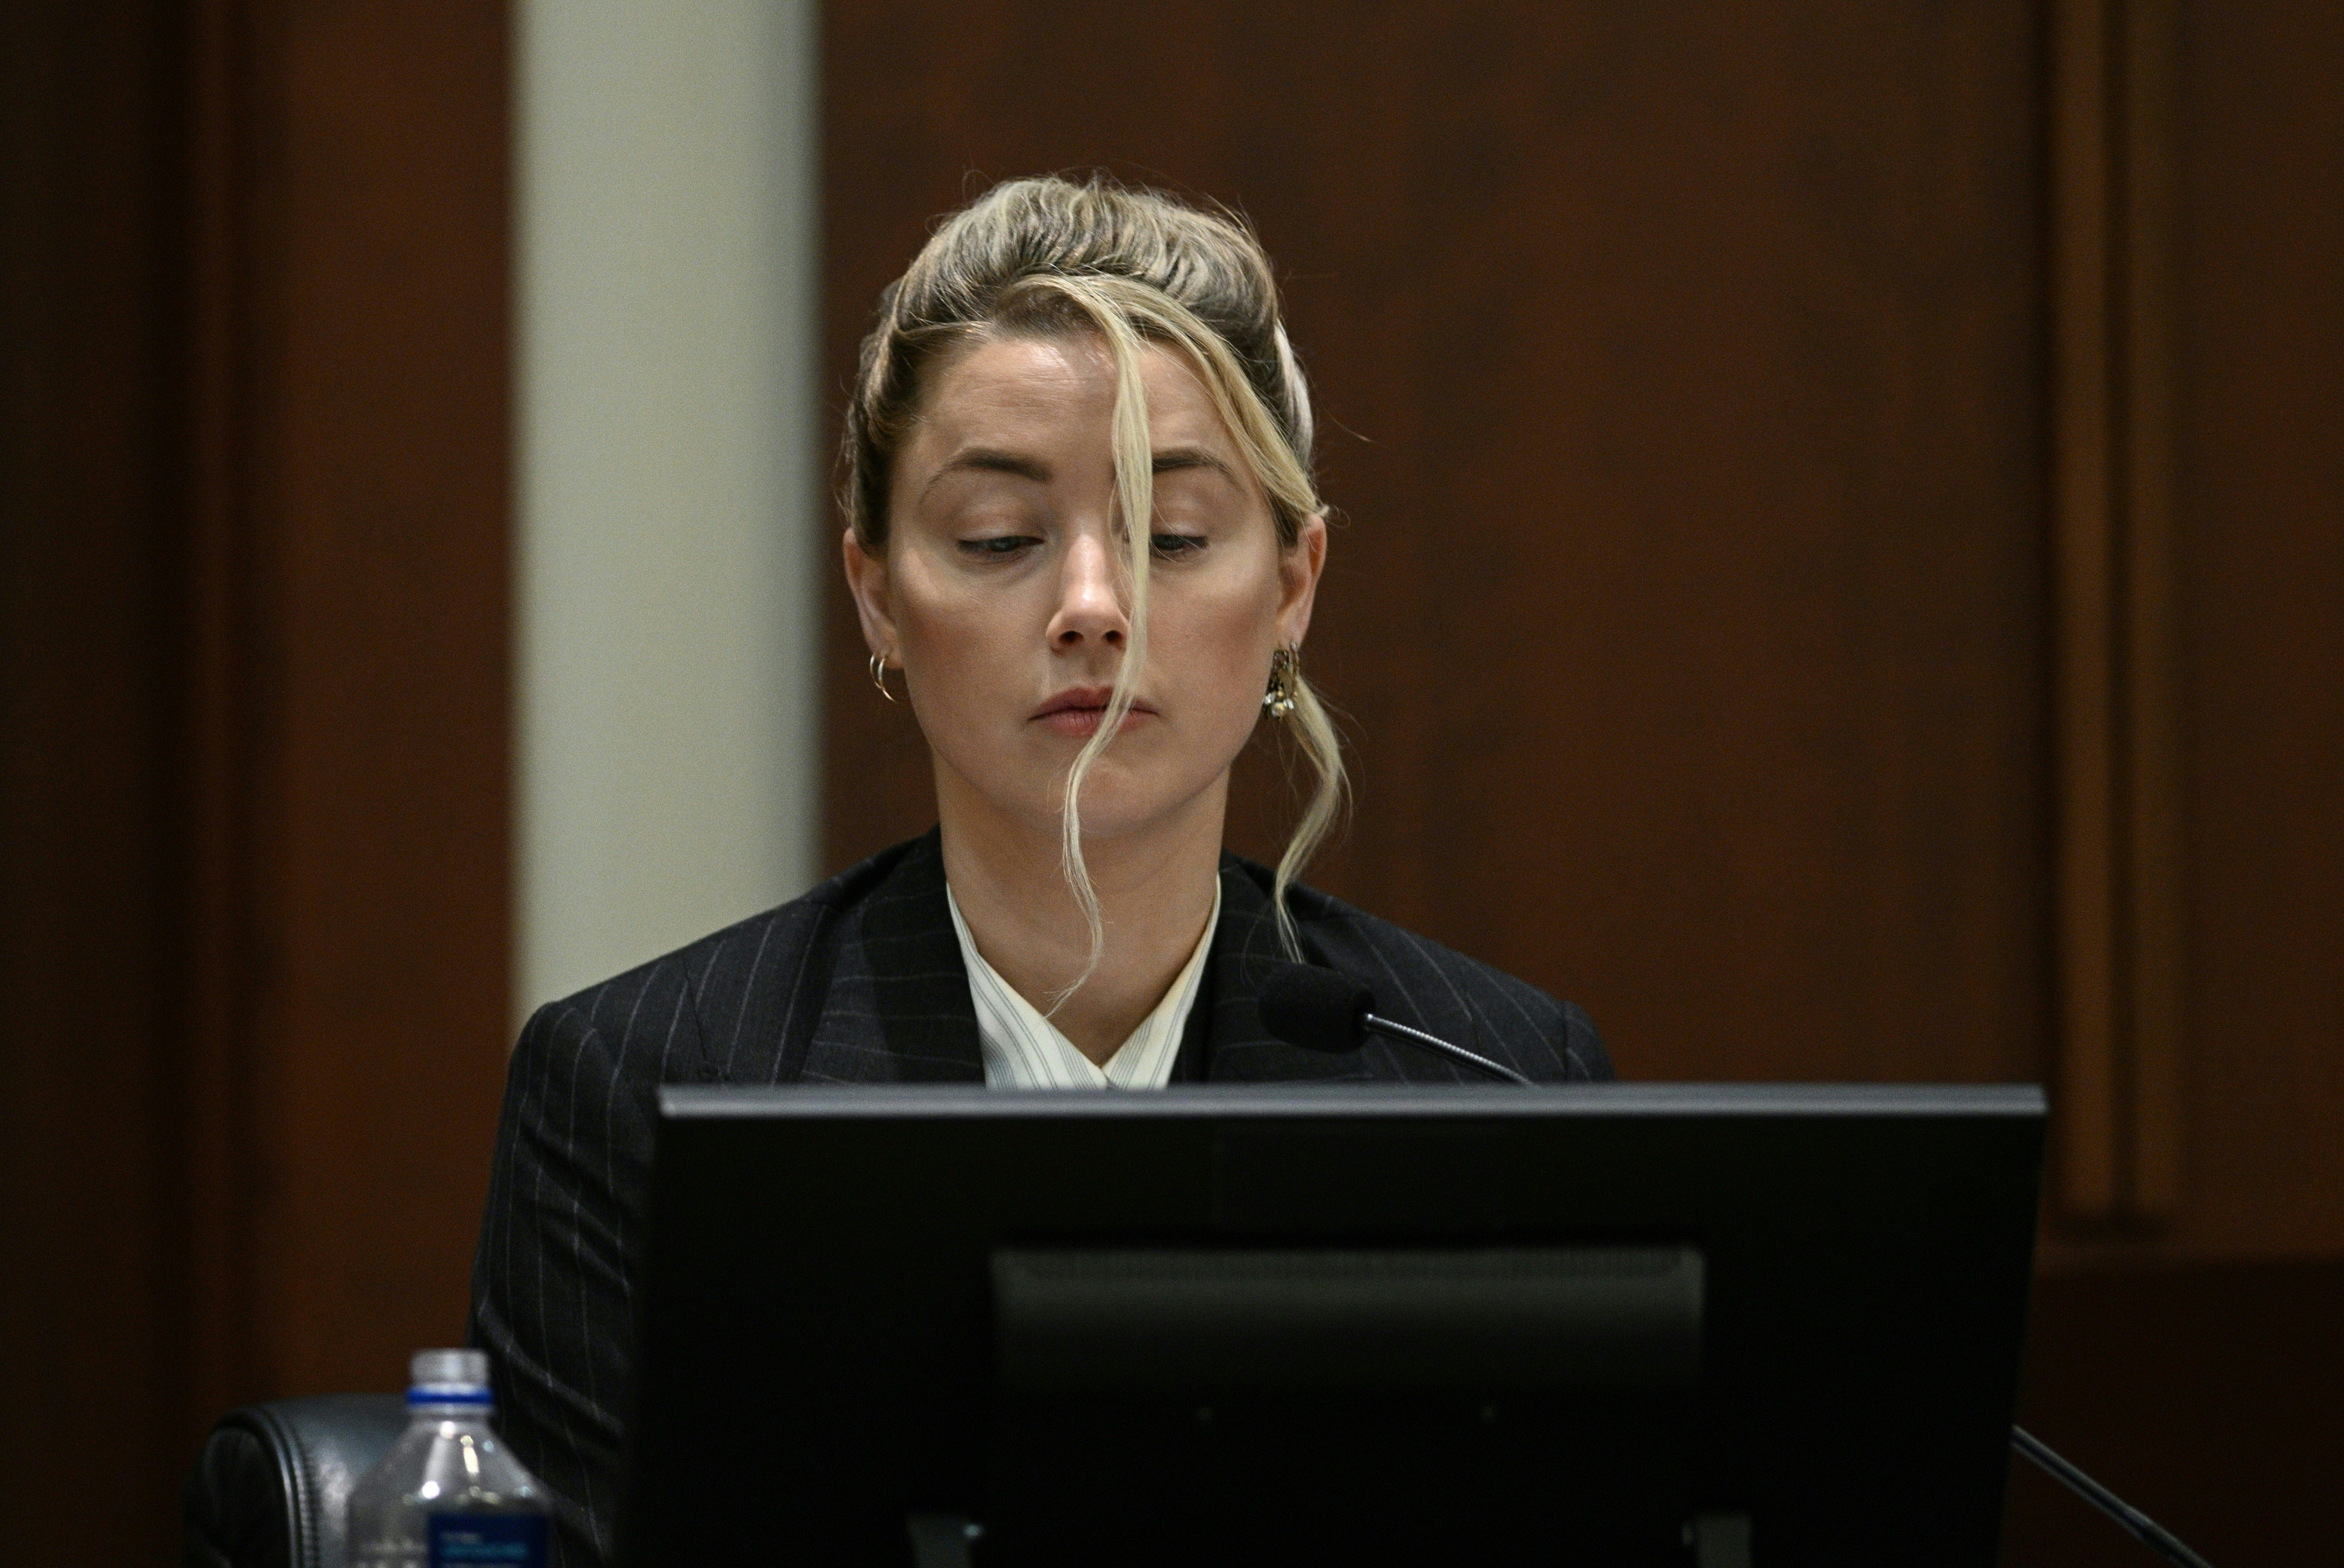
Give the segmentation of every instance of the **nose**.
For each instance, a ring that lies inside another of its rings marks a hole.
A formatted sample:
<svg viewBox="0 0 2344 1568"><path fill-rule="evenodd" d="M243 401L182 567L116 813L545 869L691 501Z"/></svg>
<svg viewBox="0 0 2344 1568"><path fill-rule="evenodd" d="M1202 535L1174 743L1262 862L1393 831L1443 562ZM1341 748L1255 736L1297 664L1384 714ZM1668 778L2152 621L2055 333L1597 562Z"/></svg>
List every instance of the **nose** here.
<svg viewBox="0 0 2344 1568"><path fill-rule="evenodd" d="M1046 633L1055 650L1072 652L1087 643L1121 650L1129 631L1127 611L1116 579L1116 565L1106 541L1086 531L1075 538L1063 560L1057 602Z"/></svg>

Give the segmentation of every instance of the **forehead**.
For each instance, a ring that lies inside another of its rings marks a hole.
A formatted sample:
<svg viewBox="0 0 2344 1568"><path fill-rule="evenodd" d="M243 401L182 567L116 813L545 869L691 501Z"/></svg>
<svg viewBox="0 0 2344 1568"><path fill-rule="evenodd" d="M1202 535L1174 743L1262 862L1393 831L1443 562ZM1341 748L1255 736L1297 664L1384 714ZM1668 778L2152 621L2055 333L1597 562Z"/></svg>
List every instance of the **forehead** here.
<svg viewBox="0 0 2344 1568"><path fill-rule="evenodd" d="M988 337L939 367L923 406L912 444L938 460L964 443L1015 441L1022 445L1096 445L1104 460L1115 395L1115 369L1105 343L1086 333L1045 338L1020 336ZM1150 344L1141 349L1140 373L1147 398L1151 444L1228 449L1234 446L1203 382L1182 355Z"/></svg>

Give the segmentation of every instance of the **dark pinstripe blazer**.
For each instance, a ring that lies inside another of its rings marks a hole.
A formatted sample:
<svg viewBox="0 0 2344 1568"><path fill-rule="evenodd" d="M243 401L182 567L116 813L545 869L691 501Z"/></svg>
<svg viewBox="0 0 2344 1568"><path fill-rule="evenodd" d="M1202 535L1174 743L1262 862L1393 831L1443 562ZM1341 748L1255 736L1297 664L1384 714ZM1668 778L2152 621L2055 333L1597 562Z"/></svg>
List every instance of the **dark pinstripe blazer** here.
<svg viewBox="0 0 2344 1568"><path fill-rule="evenodd" d="M646 1214L658 1087L672 1083L818 1084L984 1081L978 1028L948 907L937 833L881 854L793 901L534 1014L511 1059L475 1270L470 1341L491 1353L504 1434L515 1453L555 1492L560 1508L555 1560L571 1565L607 1562L611 1543L633 1342L634 1261ZM1592 1025L1578 1007L1317 892L1296 886L1288 898L1308 957L1370 983L1380 1012L1490 1056L1540 1081L1609 1079L1612 1070ZM1225 855L1220 920L1174 1073L1175 1081L1460 1081L1468 1075L1432 1052L1379 1041L1349 1058L1308 1053L1268 1036L1254 1003L1267 969L1280 960L1266 867Z"/></svg>

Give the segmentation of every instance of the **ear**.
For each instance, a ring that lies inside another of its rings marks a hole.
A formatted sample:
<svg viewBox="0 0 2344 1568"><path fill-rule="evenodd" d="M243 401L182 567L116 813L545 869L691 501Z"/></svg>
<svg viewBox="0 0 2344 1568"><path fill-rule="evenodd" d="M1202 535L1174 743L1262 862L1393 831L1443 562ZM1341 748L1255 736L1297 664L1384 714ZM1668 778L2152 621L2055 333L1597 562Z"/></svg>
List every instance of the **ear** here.
<svg viewBox="0 0 2344 1568"><path fill-rule="evenodd" d="M1295 545L1280 553L1281 593L1277 622L1278 645L1289 647L1301 645L1308 627L1317 588L1325 564L1328 544L1328 532L1323 514L1314 514L1303 521Z"/></svg>
<svg viewBox="0 0 2344 1568"><path fill-rule="evenodd" d="M900 662L901 646L892 612L888 569L884 555L873 555L864 550L851 526L843 535L842 545L844 570L867 647L872 652Z"/></svg>

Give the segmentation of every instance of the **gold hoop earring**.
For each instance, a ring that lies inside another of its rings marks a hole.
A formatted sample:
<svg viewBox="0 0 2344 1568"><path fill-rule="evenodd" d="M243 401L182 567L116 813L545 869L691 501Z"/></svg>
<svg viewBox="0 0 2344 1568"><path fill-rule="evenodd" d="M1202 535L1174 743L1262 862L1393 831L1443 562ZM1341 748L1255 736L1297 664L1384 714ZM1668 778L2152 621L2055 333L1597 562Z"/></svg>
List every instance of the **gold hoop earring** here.
<svg viewBox="0 0 2344 1568"><path fill-rule="evenodd" d="M887 686L884 679L887 668L884 655L874 652L869 660L869 671L872 681L881 693L892 703L897 701Z"/></svg>
<svg viewBox="0 0 2344 1568"><path fill-rule="evenodd" d="M1288 719L1296 710L1300 680L1298 647L1279 647L1273 652L1268 685L1262 706L1273 718L1282 721Z"/></svg>

